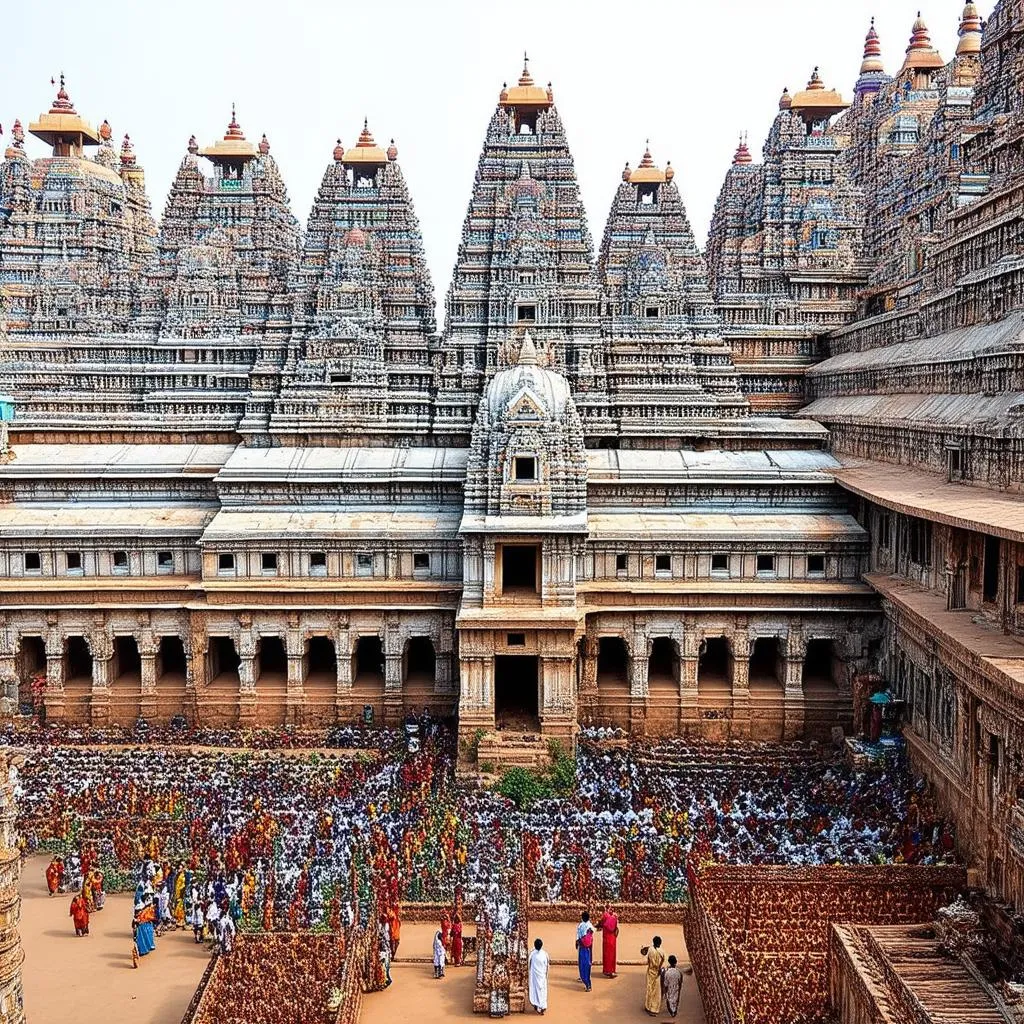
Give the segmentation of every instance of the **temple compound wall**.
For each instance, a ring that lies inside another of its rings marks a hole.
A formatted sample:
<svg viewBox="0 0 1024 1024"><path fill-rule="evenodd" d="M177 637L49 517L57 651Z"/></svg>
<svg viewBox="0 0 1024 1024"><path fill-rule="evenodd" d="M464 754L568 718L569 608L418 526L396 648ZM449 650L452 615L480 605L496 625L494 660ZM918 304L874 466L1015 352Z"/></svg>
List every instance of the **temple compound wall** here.
<svg viewBox="0 0 1024 1024"><path fill-rule="evenodd" d="M916 924L932 920L938 908L952 900L967 881L963 868L894 866L797 868L780 866L739 866L710 864L689 869L690 904L684 919L687 944L709 1024L788 1024L825 1018L829 1008L829 946L833 924Z"/></svg>

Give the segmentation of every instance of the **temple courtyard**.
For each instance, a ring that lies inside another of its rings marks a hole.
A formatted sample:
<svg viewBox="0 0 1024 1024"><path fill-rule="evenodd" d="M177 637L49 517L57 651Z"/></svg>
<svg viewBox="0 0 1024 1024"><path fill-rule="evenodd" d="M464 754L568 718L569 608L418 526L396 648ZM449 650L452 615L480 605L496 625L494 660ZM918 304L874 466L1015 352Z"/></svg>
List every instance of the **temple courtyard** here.
<svg viewBox="0 0 1024 1024"><path fill-rule="evenodd" d="M89 937L76 938L68 914L69 895L48 896L43 874L49 858L37 856L26 859L22 877L22 940L25 951L24 995L34 1021L76 1020L77 1024L106 1024L129 1019L135 1024L180 1024L211 957L204 947L195 946L189 930L171 932L160 938L156 952L131 968L131 894L109 894L104 910L91 916ZM593 1014L625 1023L650 1019L643 1011L644 970L639 961L639 947L658 931L683 964L688 960L678 924L622 925L619 942L620 969L615 980L600 975L600 942L595 946L594 985L589 995L580 986L573 963L575 922L541 922L530 933L542 937L553 959L549 987L548 1020L571 1022ZM425 1024L478 1019L472 1014L474 966L448 969L445 980L435 982L429 962L433 925L409 922L405 927L398 961L392 966L393 985L384 992L367 995L359 1024ZM677 1021L702 1024L705 1019L693 975L687 977Z"/></svg>

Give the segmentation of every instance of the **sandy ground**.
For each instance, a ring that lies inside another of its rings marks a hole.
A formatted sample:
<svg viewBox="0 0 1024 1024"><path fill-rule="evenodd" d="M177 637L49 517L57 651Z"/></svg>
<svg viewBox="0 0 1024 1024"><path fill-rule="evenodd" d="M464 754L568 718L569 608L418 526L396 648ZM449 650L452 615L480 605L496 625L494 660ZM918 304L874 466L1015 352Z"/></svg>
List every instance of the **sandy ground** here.
<svg viewBox="0 0 1024 1024"><path fill-rule="evenodd" d="M429 924L403 924L399 958L392 968L393 985L384 992L365 996L360 1024L443 1024L447 1022L486 1020L471 1013L475 973L473 967L448 967L443 980L434 980L432 967L427 961L435 928ZM594 1015L621 1024L649 1024L654 1020L672 1021L666 1011L654 1019L643 1010L645 985L643 966L622 966L614 980L602 977L600 970L600 937L595 943L596 962L592 976L593 990L587 994L579 981L575 965L558 963L575 958L575 923L538 922L530 937L541 937L554 960L549 977L549 1007L544 1019L558 1024L573 1024ZM656 934L662 935L665 949L678 957L681 965L688 963L680 925L626 925L620 926L619 955L639 964L639 947ZM676 1021L682 1024L704 1024L705 1016L692 974L684 979L684 989ZM537 1016L531 1009L527 1019Z"/></svg>
<svg viewBox="0 0 1024 1024"><path fill-rule="evenodd" d="M76 937L69 913L71 894L48 897L44 879L47 858L38 857L27 860L22 877L22 911L21 934L25 955L23 982L26 1013L31 1024L55 1024L64 1020L84 1024L179 1024L211 956L193 942L190 932L173 932L159 938L156 951L141 960L138 971L131 967L131 897L126 894L109 895L104 910L91 916L89 937Z"/></svg>
<svg viewBox="0 0 1024 1024"><path fill-rule="evenodd" d="M194 944L190 932L172 932L159 939L156 951L141 961L138 971L131 968L131 898L127 895L111 895L103 911L92 916L89 937L77 938L69 915L70 895L48 897L43 876L47 858L29 858L22 876L22 942L25 950L24 995L28 1020L34 1024L74 1020L76 1024L179 1024L210 958L204 948ZM435 982L429 962L434 925L405 923L391 989L366 996L360 1024L424 1024L480 1020L472 1014L473 967L448 968L445 979ZM592 993L584 993L574 966L557 963L574 959L575 923L537 922L535 933L543 939L554 961L550 975L548 1022L577 1021L595 1012L622 1024L652 1021L642 1010L644 979L641 966L623 966L616 979L604 979L600 972L600 938L596 941ZM665 949L688 962L679 925L625 925L621 929L618 954L623 965L639 961L639 948L656 931L663 936ZM677 1021L700 1024L705 1020L694 980L688 976Z"/></svg>

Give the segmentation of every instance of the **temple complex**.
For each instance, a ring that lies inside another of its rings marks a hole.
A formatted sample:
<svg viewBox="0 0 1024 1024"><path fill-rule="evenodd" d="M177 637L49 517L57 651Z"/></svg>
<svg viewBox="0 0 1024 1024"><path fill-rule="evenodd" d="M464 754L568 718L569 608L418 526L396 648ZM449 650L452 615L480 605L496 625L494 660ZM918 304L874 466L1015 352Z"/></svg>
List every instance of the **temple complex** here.
<svg viewBox="0 0 1024 1024"><path fill-rule="evenodd" d="M743 136L726 174L704 250L697 245L673 165L655 144L626 164L595 251L553 86L537 84L527 61L514 84L500 87L477 166L440 332L423 240L395 141L383 146L365 121L348 148L325 125L326 172L302 231L265 135L253 143L234 112L217 142L190 140L157 227L133 143L79 114L62 79L53 105L26 129L53 152L31 159L18 121L0 169L0 394L10 395L9 455L0 443L0 677L23 704L41 677L48 717L99 724L175 718L229 725L398 720L414 708L457 717L465 749L498 764L543 759L548 737L571 745L581 722L620 727L635 736L684 734L711 739L825 738L862 727L870 695L889 686L906 707L907 742L992 894L1021 906L1024 891L1024 277L1024 0L1000 0L984 28L975 3L951 11L946 25L871 23L850 98L817 67L804 88L784 91L759 161ZM885 70L880 38L910 29L903 65Z"/></svg>

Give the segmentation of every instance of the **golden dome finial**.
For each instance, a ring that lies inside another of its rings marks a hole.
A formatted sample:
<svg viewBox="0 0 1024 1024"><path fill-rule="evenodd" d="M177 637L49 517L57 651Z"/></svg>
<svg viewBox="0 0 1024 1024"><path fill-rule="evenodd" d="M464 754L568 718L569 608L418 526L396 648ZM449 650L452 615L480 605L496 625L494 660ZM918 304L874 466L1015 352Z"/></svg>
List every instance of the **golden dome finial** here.
<svg viewBox="0 0 1024 1024"><path fill-rule="evenodd" d="M336 145L333 151L333 159L337 162L342 161L344 156L344 148L342 144L342 141L339 137L336 141Z"/></svg>
<svg viewBox="0 0 1024 1024"><path fill-rule="evenodd" d="M875 18L872 16L869 31L866 36L860 75L877 72L884 72L884 67L881 55L881 46L879 36L875 27Z"/></svg>
<svg viewBox="0 0 1024 1024"><path fill-rule="evenodd" d="M649 146L649 138L645 142L645 151L638 167L647 168L655 167Z"/></svg>
<svg viewBox="0 0 1024 1024"><path fill-rule="evenodd" d="M913 26L911 38L907 49L904 63L901 72L908 69L925 70L936 70L944 66L944 62L932 44L929 30L919 10Z"/></svg>
<svg viewBox="0 0 1024 1024"><path fill-rule="evenodd" d="M792 104L792 98L789 92L788 87L784 87L779 103L779 110L787 110L791 108Z"/></svg>
<svg viewBox="0 0 1024 1024"><path fill-rule="evenodd" d="M983 25L977 6L974 2L967 2L964 8L958 33L959 39L956 51L957 56L981 54Z"/></svg>
<svg viewBox="0 0 1024 1024"><path fill-rule="evenodd" d="M517 84L521 86L530 86L534 85L534 80L533 80L529 70L529 58L527 53L524 49L524 57L523 69Z"/></svg>
<svg viewBox="0 0 1024 1024"><path fill-rule="evenodd" d="M740 133L738 145L732 163L733 166L745 166L752 163L753 159L747 144L747 137L746 133Z"/></svg>

